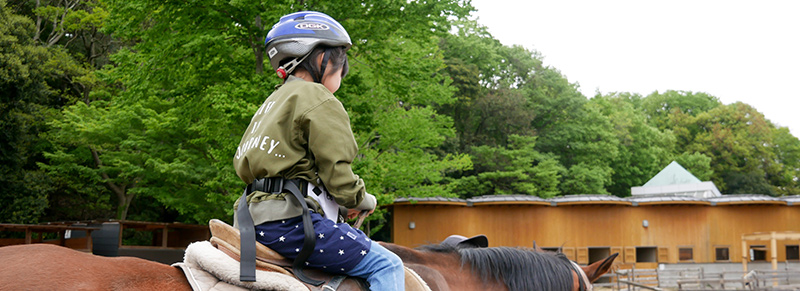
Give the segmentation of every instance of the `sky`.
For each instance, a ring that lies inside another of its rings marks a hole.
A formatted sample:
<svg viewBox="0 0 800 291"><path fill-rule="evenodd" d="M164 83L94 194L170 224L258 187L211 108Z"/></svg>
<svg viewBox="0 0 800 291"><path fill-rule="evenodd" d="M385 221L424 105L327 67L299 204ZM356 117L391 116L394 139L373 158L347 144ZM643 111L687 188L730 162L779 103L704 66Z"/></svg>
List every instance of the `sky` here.
<svg viewBox="0 0 800 291"><path fill-rule="evenodd" d="M583 94L590 98L597 92L632 92L645 96L655 91L677 90L707 93L718 98L724 104L742 102L751 105L778 126L788 127L794 136L800 137L800 1L674 0L666 1L574 0L472 0L478 22L487 27L490 33L504 45L518 45L540 52L546 65L558 69L571 82L579 83Z"/></svg>

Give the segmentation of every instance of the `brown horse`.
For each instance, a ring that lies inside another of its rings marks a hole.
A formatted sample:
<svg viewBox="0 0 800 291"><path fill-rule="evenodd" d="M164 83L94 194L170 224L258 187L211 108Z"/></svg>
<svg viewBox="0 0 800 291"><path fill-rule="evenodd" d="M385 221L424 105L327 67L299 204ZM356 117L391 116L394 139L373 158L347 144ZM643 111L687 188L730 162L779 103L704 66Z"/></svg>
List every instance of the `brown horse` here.
<svg viewBox="0 0 800 291"><path fill-rule="evenodd" d="M450 246L432 245L412 249L388 243L382 244L399 255L408 266L414 270L428 283L432 290L591 290L590 283L608 270L617 254L589 266L577 268L562 255L532 250L506 247L458 249ZM43 244L0 247L0 290L192 290L182 271L167 265L132 257L101 257L58 246Z"/></svg>

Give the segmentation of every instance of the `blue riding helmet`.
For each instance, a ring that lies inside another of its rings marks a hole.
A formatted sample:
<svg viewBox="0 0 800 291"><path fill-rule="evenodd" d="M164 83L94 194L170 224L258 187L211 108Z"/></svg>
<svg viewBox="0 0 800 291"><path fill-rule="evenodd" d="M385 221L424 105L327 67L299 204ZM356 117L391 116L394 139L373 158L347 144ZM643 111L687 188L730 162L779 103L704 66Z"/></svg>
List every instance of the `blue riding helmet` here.
<svg viewBox="0 0 800 291"><path fill-rule="evenodd" d="M286 78L311 52L317 45L324 45L332 47L345 47L346 51L352 44L349 35L342 25L326 14L314 11L302 11L283 16L270 30L265 40L266 49L271 65L281 78ZM288 59L293 59L281 66L281 62Z"/></svg>

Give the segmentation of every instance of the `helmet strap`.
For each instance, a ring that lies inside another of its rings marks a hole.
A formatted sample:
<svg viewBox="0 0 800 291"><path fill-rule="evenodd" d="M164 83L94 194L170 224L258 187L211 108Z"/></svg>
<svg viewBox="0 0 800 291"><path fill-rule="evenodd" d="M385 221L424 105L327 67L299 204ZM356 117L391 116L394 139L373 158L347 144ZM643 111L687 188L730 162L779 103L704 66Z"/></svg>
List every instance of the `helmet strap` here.
<svg viewBox="0 0 800 291"><path fill-rule="evenodd" d="M276 72L281 79L286 79L297 67L300 64L312 53L310 52L309 52L301 58L300 59L296 58L279 67L276 71Z"/></svg>
<svg viewBox="0 0 800 291"><path fill-rule="evenodd" d="M318 83L322 83L322 78L324 77L327 65L328 62L331 54L330 53L330 49L328 48L323 52L323 56L322 63L321 63L319 76L314 76L314 81Z"/></svg>

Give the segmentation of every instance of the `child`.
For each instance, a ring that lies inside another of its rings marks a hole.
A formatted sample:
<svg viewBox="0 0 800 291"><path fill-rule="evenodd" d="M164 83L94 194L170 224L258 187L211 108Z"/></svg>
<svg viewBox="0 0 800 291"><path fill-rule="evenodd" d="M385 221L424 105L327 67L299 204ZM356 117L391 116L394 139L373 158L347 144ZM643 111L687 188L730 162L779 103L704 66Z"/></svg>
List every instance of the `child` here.
<svg viewBox="0 0 800 291"><path fill-rule="evenodd" d="M310 211L315 246L304 264L330 272L366 278L373 290L404 290L404 269L399 257L372 241L362 232L343 222L339 212L339 205L348 209L348 218L363 210L374 211L377 201L373 195L366 193L363 180L352 172L351 164L358 150L349 122L349 118L340 101L334 95L348 71L347 52L351 45L351 41L345 29L328 15L318 12L304 11L283 16L266 36L266 50L272 66L284 81L265 101L256 112L242 138L234 159L234 166L239 177L249 185L246 191L248 207L254 223L256 240L290 259L295 259L300 254L304 244L303 206L289 189L294 184L301 191Z"/></svg>

